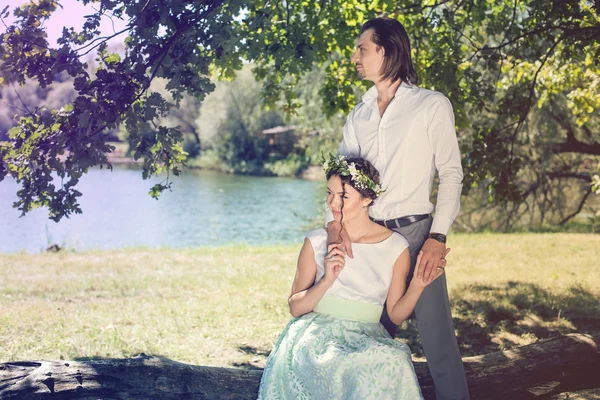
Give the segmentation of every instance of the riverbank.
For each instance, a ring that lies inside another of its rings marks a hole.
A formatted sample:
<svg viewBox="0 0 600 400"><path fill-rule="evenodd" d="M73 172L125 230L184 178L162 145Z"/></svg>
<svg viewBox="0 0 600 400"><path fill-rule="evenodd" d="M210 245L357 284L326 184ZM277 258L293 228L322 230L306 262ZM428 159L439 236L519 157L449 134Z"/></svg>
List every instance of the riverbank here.
<svg viewBox="0 0 600 400"><path fill-rule="evenodd" d="M142 352L192 364L261 368L279 333L289 319L286 301L294 274L299 245L254 247L236 246L182 250L169 249L155 250L133 249L104 252L0 255L0 361L43 359L80 359L133 356ZM535 342L541 339L572 332L600 334L600 291L593 261L600 259L600 237L596 235L568 234L489 234L467 235L452 235L448 272L449 287L458 338L464 356L482 354ZM417 359L423 356L413 320L399 328L399 340L408 343Z"/></svg>
<svg viewBox="0 0 600 400"><path fill-rule="evenodd" d="M324 173L320 165L310 165L300 167L294 163L282 162L276 165L269 165L260 173L250 174L257 176L267 176L294 177L309 180L321 181L325 179ZM186 164L188 169L195 170L206 170L224 173L236 173L223 165L222 161L217 158L212 154L209 154L188 160ZM142 165L141 160L135 160L134 158L127 156L128 147L127 143L119 142L111 142L110 144L116 148L112 152L107 154L108 161L114 165Z"/></svg>

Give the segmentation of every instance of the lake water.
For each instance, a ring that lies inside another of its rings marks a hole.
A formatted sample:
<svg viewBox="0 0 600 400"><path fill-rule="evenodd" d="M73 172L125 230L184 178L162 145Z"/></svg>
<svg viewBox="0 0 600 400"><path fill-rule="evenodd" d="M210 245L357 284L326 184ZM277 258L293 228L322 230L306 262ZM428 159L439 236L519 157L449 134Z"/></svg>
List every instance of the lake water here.
<svg viewBox="0 0 600 400"><path fill-rule="evenodd" d="M148 189L160 179L142 180L140 169L115 167L113 171L94 169L81 179L77 189L83 193L80 202L83 213L64 218L58 223L50 220L46 209L37 209L19 219L20 212L11 206L16 199L17 183L9 177L0 183L0 253L29 252L40 252L53 243L73 250L108 249L139 246L148 247L176 247L215 246L233 243L245 243L253 245L300 243L304 232L319 223L324 213L325 186L323 182L278 178L237 176L204 171L186 171L182 176L174 178L173 191L163 193L157 201L148 196Z"/></svg>

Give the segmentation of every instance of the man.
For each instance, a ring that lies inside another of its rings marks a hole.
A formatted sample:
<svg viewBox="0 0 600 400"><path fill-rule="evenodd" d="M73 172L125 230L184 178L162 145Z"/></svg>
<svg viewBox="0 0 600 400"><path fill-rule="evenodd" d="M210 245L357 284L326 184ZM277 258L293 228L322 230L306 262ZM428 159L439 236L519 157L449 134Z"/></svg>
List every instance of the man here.
<svg viewBox="0 0 600 400"><path fill-rule="evenodd" d="M352 58L360 78L372 81L374 85L351 112L344 127L344 135L338 153L349 156L360 156L370 161L379 170L385 192L370 209L370 216L379 223L404 235L410 244L411 265L410 280L418 261L420 266L419 271L429 280L433 279L435 268L445 268L446 236L459 210L463 174L459 149L455 131L453 110L449 100L441 93L416 87L417 77L411 60L409 39L404 28L398 21L388 18L376 18L363 25L356 52ZM468 399L469 395L463 365L454 331L444 274L427 287L415 309L417 324L430 371L434 381L437 399ZM436 169L439 175L439 184L434 219L429 215L435 209L429 199ZM329 242L338 241L342 227L335 221L328 224ZM395 335L395 328L384 311L382 322L391 335ZM348 256L353 257L350 242L342 229L341 233Z"/></svg>

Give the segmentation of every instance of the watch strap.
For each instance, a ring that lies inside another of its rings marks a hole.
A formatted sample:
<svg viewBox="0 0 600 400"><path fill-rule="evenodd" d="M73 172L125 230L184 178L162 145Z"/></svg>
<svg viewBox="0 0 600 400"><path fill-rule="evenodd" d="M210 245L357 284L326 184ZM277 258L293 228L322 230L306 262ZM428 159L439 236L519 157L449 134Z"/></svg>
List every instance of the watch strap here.
<svg viewBox="0 0 600 400"><path fill-rule="evenodd" d="M433 239L441 243L446 243L446 235L438 233L430 233L429 236L429 238Z"/></svg>

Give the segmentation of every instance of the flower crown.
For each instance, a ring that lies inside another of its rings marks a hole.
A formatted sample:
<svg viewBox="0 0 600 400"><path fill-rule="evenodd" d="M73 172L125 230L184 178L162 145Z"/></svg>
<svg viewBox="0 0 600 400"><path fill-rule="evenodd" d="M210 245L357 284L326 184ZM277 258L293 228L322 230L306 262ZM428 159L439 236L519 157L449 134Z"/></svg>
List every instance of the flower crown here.
<svg viewBox="0 0 600 400"><path fill-rule="evenodd" d="M320 161L323 165L323 168L326 174L332 171L336 172L341 176L350 176L355 187L362 190L371 189L375 194L378 197L385 192L380 185L375 183L365 172L357 170L354 162L349 163L344 155L335 156L329 152L327 159L322 153Z"/></svg>

